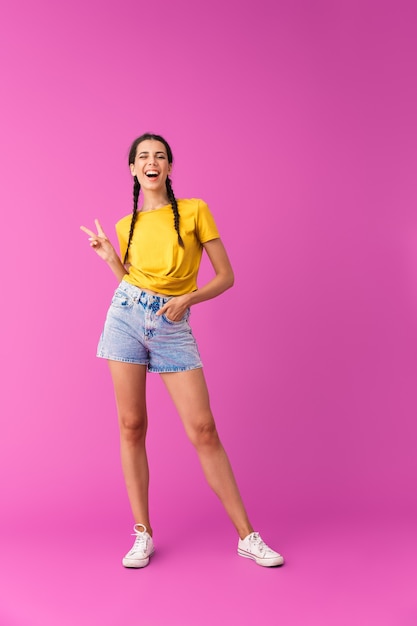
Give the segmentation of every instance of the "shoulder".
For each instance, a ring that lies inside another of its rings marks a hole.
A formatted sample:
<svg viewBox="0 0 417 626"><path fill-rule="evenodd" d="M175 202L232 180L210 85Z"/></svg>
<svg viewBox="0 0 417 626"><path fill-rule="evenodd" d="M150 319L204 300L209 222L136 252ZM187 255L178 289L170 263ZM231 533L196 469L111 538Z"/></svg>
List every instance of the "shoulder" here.
<svg viewBox="0 0 417 626"><path fill-rule="evenodd" d="M202 244L213 239L219 238L219 232L214 217L205 201L201 199L192 198L178 201L180 217L187 229L187 225L191 225L195 231L199 240Z"/></svg>
<svg viewBox="0 0 417 626"><path fill-rule="evenodd" d="M124 232L125 230L129 230L132 215L130 214L129 214L118 221L115 226L117 232Z"/></svg>
<svg viewBox="0 0 417 626"><path fill-rule="evenodd" d="M178 199L178 206L180 212L187 212L197 214L201 211L208 211L208 205L204 200L196 198L190 198L188 199Z"/></svg>

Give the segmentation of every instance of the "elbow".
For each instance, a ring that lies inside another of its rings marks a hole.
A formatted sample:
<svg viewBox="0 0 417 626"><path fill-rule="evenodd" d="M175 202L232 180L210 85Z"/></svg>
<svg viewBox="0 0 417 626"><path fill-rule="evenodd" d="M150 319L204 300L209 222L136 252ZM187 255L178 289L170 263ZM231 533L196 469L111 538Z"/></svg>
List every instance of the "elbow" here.
<svg viewBox="0 0 417 626"><path fill-rule="evenodd" d="M234 275L233 271L230 271L228 274L226 282L226 289L231 289L229 288L233 287L235 278Z"/></svg>
<svg viewBox="0 0 417 626"><path fill-rule="evenodd" d="M224 270L216 274L216 281L217 285L218 293L222 293L227 290L231 288L234 284L234 274L232 269L228 270Z"/></svg>

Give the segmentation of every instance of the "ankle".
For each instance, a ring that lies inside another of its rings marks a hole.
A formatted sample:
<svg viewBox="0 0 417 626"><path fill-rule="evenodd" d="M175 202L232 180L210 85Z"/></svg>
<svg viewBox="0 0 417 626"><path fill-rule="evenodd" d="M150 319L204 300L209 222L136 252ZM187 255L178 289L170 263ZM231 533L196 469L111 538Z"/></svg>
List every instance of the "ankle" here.
<svg viewBox="0 0 417 626"><path fill-rule="evenodd" d="M135 522L134 529L135 527L135 531L140 533L143 532L147 532L152 538L153 532L152 528L149 522L146 525L144 522L140 521L141 522Z"/></svg>
<svg viewBox="0 0 417 626"><path fill-rule="evenodd" d="M237 529L238 530L238 534L240 538L240 539L244 539L249 535L254 532L254 531L253 527L249 524L247 525L246 525Z"/></svg>

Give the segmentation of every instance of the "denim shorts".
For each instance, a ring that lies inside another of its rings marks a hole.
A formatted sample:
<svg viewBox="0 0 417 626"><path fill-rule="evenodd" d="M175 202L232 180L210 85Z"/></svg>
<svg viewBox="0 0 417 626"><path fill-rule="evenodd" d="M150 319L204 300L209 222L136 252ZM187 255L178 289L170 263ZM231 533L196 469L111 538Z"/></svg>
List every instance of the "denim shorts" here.
<svg viewBox="0 0 417 626"><path fill-rule="evenodd" d="M164 315L157 316L156 314L170 298L150 294L123 280L114 293L97 350L97 356L105 359L146 365L149 372L163 373L184 371L202 367L199 351L189 323L190 309L186 311L182 320L173 322Z"/></svg>

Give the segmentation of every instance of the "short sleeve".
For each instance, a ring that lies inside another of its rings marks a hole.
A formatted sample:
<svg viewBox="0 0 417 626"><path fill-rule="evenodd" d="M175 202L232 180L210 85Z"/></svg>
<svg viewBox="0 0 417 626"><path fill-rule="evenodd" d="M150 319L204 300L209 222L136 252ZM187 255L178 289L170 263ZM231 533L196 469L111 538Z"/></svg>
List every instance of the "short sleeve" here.
<svg viewBox="0 0 417 626"><path fill-rule="evenodd" d="M119 245L121 261L123 262L127 247L128 235L128 226L131 223L127 221L127 218L123 218L118 222L115 227Z"/></svg>
<svg viewBox="0 0 417 626"><path fill-rule="evenodd" d="M202 244L214 239L216 239L220 237L214 218L207 204L204 201L200 200L198 201L197 218L197 235L199 240Z"/></svg>

